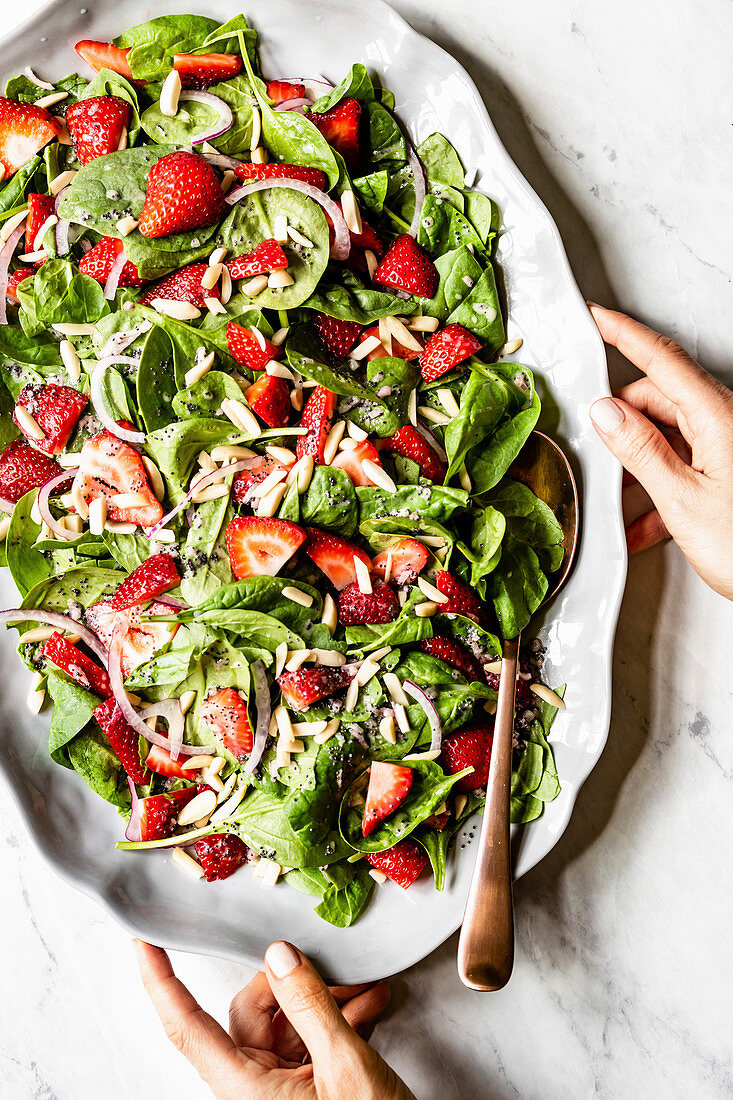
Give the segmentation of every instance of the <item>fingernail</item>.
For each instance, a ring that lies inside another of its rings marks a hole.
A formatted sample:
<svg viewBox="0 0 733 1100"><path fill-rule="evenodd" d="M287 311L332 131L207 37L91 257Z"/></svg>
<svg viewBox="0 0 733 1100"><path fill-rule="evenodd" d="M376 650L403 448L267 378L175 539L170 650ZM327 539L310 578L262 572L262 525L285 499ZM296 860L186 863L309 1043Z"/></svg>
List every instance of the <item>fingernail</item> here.
<svg viewBox="0 0 733 1100"><path fill-rule="evenodd" d="M610 396L596 401L590 408L590 415L593 422L600 431L606 433L615 432L625 420L625 415L623 410Z"/></svg>
<svg viewBox="0 0 733 1100"><path fill-rule="evenodd" d="M272 944L265 953L265 960L269 968L279 980L286 976L300 964L300 959L297 953L288 943L282 941Z"/></svg>

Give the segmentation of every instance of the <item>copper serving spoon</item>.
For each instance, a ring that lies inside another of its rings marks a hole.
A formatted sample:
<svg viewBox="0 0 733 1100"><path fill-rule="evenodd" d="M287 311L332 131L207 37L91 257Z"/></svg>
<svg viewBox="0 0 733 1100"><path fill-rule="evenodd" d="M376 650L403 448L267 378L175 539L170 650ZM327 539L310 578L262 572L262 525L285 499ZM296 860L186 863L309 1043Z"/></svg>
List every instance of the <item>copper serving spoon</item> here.
<svg viewBox="0 0 733 1100"><path fill-rule="evenodd" d="M503 987L511 975L514 956L514 934L509 811L516 681L521 635L504 642L490 769L479 846L459 941L457 960L459 975L465 986L482 991L494 991ZM560 572L552 576L542 606L556 595L565 582L573 565L579 530L578 494L574 476L567 458L559 446L545 434L534 431L510 471L510 476L526 485L553 510L563 530L564 558Z"/></svg>

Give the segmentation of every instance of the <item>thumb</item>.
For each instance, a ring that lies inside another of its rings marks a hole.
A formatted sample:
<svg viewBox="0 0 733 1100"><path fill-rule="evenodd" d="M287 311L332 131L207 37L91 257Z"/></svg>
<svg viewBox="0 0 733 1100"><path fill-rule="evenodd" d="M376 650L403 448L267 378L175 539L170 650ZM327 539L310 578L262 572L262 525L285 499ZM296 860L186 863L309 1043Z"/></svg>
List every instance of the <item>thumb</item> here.
<svg viewBox="0 0 733 1100"><path fill-rule="evenodd" d="M623 466L642 485L662 514L679 497L682 484L688 481L690 470L658 428L633 406L617 398L603 397L590 407L591 420L602 440Z"/></svg>
<svg viewBox="0 0 733 1100"><path fill-rule="evenodd" d="M343 1054L344 1044L354 1050L364 1043L347 1023L327 986L308 959L290 944L282 941L273 944L266 950L265 961L269 984L284 1013L307 1047L314 1063L319 1062L321 1071L325 1070L329 1063L335 1063L334 1047L338 1046Z"/></svg>

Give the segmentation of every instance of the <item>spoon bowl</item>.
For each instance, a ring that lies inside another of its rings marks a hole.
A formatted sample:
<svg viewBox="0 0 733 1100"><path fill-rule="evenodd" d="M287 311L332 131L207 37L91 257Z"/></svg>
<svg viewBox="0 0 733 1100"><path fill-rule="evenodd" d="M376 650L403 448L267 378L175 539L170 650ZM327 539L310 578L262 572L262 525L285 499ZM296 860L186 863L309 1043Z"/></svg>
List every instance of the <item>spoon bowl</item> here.
<svg viewBox="0 0 733 1100"><path fill-rule="evenodd" d="M485 807L476 863L470 887L458 949L458 969L462 982L471 989L493 991L503 987L511 976L514 954L514 933L509 813L512 764L516 682L521 638L520 634L504 643ZM574 562L580 526L577 486L570 463L561 448L545 434L535 430L508 472L510 476L524 484L551 508L563 531L564 558L560 569L550 577L542 607L555 596L568 578Z"/></svg>

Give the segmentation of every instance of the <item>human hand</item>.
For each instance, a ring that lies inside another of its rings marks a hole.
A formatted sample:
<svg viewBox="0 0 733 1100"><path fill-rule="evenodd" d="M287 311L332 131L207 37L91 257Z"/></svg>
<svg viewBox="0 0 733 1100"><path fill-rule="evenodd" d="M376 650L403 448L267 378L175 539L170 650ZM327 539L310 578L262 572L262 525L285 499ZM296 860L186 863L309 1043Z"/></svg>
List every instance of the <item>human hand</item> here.
<svg viewBox="0 0 733 1100"><path fill-rule="evenodd" d="M386 982L348 987L327 987L309 961L291 945L282 942L271 945L265 955L266 973L259 973L234 998L230 1007L229 1034L199 1004L175 974L165 951L137 939L136 944L143 983L170 1040L192 1064L218 1100L343 1100L352 1097L362 1100L415 1100L412 1093L374 1050L353 1030L369 1026L381 1013L390 999Z"/></svg>
<svg viewBox="0 0 733 1100"><path fill-rule="evenodd" d="M647 376L592 404L590 414L598 434L629 474L648 493L653 506L627 527L629 553L636 553L672 536L694 569L709 586L731 600L733 596L733 393L696 363L679 345L623 314L588 303L603 340L616 348Z"/></svg>

